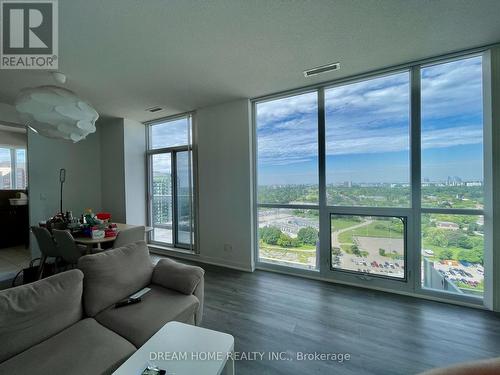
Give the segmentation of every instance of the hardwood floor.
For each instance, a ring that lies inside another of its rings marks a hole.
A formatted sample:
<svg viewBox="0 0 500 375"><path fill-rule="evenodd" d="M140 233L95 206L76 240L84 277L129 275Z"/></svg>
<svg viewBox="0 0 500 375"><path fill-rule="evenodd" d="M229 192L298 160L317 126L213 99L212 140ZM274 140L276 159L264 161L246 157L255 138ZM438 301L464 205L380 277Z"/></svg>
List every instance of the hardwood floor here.
<svg viewBox="0 0 500 375"><path fill-rule="evenodd" d="M4 248L0 249L0 289L6 286L1 285L5 281L6 285L10 286L10 280L16 275L18 271L28 266L31 258L30 250L25 248L24 246L16 246L18 247Z"/></svg>
<svg viewBox="0 0 500 375"><path fill-rule="evenodd" d="M235 337L235 350L239 352L286 352L292 360L283 361L269 360L266 353L262 361L237 361L236 374L354 374L414 374L431 368L469 360L500 356L500 315L490 312L381 292L311 280L261 271L248 273L207 265L200 265L206 270L204 327L229 333ZM351 359L342 363L331 361L298 361L294 359L297 352L350 353Z"/></svg>

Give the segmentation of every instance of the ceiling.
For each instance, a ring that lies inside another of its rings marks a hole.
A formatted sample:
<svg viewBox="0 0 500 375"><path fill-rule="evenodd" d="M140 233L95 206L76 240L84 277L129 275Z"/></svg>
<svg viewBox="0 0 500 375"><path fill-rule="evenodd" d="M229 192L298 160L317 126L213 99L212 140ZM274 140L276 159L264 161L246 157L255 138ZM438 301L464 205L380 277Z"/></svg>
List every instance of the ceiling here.
<svg viewBox="0 0 500 375"><path fill-rule="evenodd" d="M493 43L500 42L500 1L496 0L319 0L309 1L289 0L167 0L73 0L59 2L59 32L60 48L59 69L68 76L67 87L90 102L102 116L127 117L141 121L222 103L241 98L251 98L450 52ZM47 72L0 70L0 102L12 104L20 88L55 83ZM302 70L336 61L341 61L341 70L312 78L303 77ZM165 108L163 112L149 113L144 110L155 105Z"/></svg>

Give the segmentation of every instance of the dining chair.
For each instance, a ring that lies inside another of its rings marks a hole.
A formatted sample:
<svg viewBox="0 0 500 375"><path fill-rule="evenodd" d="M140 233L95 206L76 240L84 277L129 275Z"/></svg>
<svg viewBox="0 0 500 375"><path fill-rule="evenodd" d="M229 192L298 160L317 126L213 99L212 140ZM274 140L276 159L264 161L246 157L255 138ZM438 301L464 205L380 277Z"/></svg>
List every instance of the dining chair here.
<svg viewBox="0 0 500 375"><path fill-rule="evenodd" d="M52 257L56 258L56 265L57 263L57 258L61 256L61 255L49 231L45 227L32 226L31 230L38 244L41 253L40 264L38 269L37 280L41 280L46 261L48 257Z"/></svg>
<svg viewBox="0 0 500 375"><path fill-rule="evenodd" d="M87 250L85 246L78 245L71 234L68 230L59 230L53 229L52 231L56 244L59 249L60 255L66 263L74 265L83 254L84 256Z"/></svg>
<svg viewBox="0 0 500 375"><path fill-rule="evenodd" d="M117 248L132 243L139 241L143 241L145 237L145 226L139 226L131 228L128 229L120 230L117 235L112 248Z"/></svg>

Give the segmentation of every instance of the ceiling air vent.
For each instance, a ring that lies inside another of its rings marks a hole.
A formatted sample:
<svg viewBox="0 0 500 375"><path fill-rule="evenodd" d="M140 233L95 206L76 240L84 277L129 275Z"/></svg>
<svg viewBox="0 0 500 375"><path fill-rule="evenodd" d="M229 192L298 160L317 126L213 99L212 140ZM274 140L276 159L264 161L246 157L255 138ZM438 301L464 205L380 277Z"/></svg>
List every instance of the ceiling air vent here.
<svg viewBox="0 0 500 375"><path fill-rule="evenodd" d="M336 70L340 69L340 62L335 62L337 63L333 63L321 66L306 70L303 73L305 77L308 77Z"/></svg>
<svg viewBox="0 0 500 375"><path fill-rule="evenodd" d="M152 107L145 110L148 111L150 111L148 112L154 113L162 110L162 108L158 106L154 106L156 107Z"/></svg>

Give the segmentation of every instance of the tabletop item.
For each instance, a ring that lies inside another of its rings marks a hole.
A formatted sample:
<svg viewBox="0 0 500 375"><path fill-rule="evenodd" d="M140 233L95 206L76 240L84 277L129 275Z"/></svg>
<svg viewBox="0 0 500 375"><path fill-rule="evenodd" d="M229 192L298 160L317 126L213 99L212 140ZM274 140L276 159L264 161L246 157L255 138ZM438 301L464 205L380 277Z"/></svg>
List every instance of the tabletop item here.
<svg viewBox="0 0 500 375"><path fill-rule="evenodd" d="M28 197L25 193L21 192L17 192L15 198L9 198L9 202L11 206L18 206L27 205L28 203Z"/></svg>
<svg viewBox="0 0 500 375"><path fill-rule="evenodd" d="M91 226L91 238L94 239L100 239L105 238L105 230L102 229L97 226L93 226L92 228Z"/></svg>
<svg viewBox="0 0 500 375"><path fill-rule="evenodd" d="M142 375L166 375L166 370L160 369L156 367L152 366L148 366L141 374Z"/></svg>
<svg viewBox="0 0 500 375"><path fill-rule="evenodd" d="M87 252L90 253L95 245L99 250L101 247L101 243L114 242L117 236L112 236L108 237L104 236L103 238L92 238L90 232L89 232L83 236L75 237L75 242L82 244L87 246L88 250ZM108 226L115 228L116 233L125 230L138 227L137 225L133 225L120 223L113 223ZM145 227L145 232L149 232L154 229L151 227Z"/></svg>
<svg viewBox="0 0 500 375"><path fill-rule="evenodd" d="M111 219L111 214L106 212L99 212L101 213L97 213L96 216L98 219L106 223L110 221Z"/></svg>
<svg viewBox="0 0 500 375"><path fill-rule="evenodd" d="M59 179L60 183L60 211L62 214L63 210L63 187L66 177L66 171L63 167L62 169L60 169Z"/></svg>

